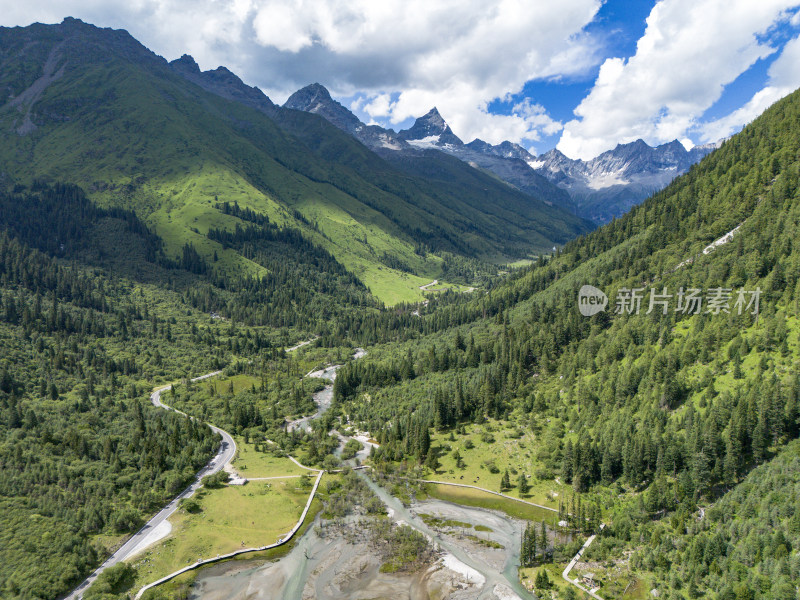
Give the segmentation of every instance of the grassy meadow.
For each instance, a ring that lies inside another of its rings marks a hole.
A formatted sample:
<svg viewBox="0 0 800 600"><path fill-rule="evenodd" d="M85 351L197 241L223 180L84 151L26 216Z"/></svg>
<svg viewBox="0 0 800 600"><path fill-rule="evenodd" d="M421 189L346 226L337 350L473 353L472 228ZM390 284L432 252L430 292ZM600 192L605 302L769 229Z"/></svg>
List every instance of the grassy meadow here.
<svg viewBox="0 0 800 600"><path fill-rule="evenodd" d="M202 558L209 558L244 548L271 544L290 531L297 522L307 501L310 490L300 488L298 479L249 482L246 486L226 486L218 489L202 490L196 496L199 509L191 513L181 508L170 520L173 525L172 533L165 539L131 560L137 571L137 587L147 584Z"/></svg>

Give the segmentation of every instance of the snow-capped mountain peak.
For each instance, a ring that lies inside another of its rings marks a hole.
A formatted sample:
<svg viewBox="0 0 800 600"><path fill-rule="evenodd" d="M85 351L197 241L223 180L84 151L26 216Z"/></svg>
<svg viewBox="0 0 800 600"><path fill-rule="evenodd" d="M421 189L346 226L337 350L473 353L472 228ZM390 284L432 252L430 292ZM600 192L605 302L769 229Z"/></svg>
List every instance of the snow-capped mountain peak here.
<svg viewBox="0 0 800 600"><path fill-rule="evenodd" d="M618 144L614 149L607 151L588 161L570 159L555 148L527 163L538 172L563 189L567 190L578 206L578 212L600 223L622 214L655 192L663 188L677 176L687 171L689 167L717 147L716 144L697 147L688 152L678 139L655 147L649 146L644 140L638 139L631 142Z"/></svg>
<svg viewBox="0 0 800 600"><path fill-rule="evenodd" d="M688 151L676 140L654 147L639 139L620 144L589 161L571 159L555 148L536 157L519 144L507 141L494 145L478 138L466 145L457 137L436 107L417 119L410 128L396 133L392 130L362 123L353 113L336 101L321 84L312 84L298 91L287 100L284 107L318 114L348 133L376 152L390 160L405 160L411 156L421 159L432 149L449 154L474 167L490 172L519 190L541 199L568 207L579 215L599 223L604 223L622 214L667 184L717 147L719 143L697 146ZM185 72L195 72L194 61L184 57L177 62Z"/></svg>
<svg viewBox="0 0 800 600"><path fill-rule="evenodd" d="M457 146L462 146L463 142L454 134L449 126L441 115L435 106L424 116L417 118L413 126L407 130L403 130L398 133L398 137L415 146L442 146L447 144Z"/></svg>

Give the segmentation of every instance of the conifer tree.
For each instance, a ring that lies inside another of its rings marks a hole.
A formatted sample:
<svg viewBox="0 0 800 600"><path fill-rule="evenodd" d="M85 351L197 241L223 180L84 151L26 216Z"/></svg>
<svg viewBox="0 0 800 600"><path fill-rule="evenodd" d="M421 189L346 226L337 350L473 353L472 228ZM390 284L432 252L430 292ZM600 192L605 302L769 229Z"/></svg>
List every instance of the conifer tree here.
<svg viewBox="0 0 800 600"><path fill-rule="evenodd" d="M455 461L455 466L460 469L464 467L463 459L458 449L455 449L453 453L453 458Z"/></svg>
<svg viewBox="0 0 800 600"><path fill-rule="evenodd" d="M520 495L528 494L529 490L529 486L527 478L524 473L520 473L518 480L518 488Z"/></svg>
<svg viewBox="0 0 800 600"><path fill-rule="evenodd" d="M541 523L540 536L541 540L540 540L542 552L544 555L547 551L548 543L547 532L547 528L546 524L543 519Z"/></svg>
<svg viewBox="0 0 800 600"><path fill-rule="evenodd" d="M511 487L509 474L507 469L506 469L501 479L500 487L500 491L508 490Z"/></svg>

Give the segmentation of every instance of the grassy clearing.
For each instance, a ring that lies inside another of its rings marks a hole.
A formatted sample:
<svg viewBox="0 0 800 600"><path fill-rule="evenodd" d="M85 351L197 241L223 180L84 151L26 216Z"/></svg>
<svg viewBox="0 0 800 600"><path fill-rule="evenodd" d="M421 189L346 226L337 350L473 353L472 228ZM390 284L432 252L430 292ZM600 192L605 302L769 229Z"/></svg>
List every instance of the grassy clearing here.
<svg viewBox="0 0 800 600"><path fill-rule="evenodd" d="M524 258L526 259L521 259L511 262L505 263L505 267L513 269L516 268L520 268L528 266L536 262L536 259Z"/></svg>
<svg viewBox="0 0 800 600"><path fill-rule="evenodd" d="M651 587L646 581L638 577L628 569L627 564L612 567L610 562L601 567L593 568L577 568L570 572L570 578L576 578L588 587L587 583L583 579L587 574L591 577L595 587L599 587L598 595L604 598L618 598L628 600L644 600L649 597L648 591Z"/></svg>
<svg viewBox="0 0 800 600"><path fill-rule="evenodd" d="M646 600L652 597L648 593L648 589L651 589L646 580L635 576L633 576L634 582L621 597L621 600Z"/></svg>
<svg viewBox="0 0 800 600"><path fill-rule="evenodd" d="M370 265L365 263L360 271L354 271L369 289L371 293L380 299L389 306L404 302L419 302L425 300L425 296L418 286L430 283L430 279L394 270L387 267Z"/></svg>
<svg viewBox="0 0 800 600"><path fill-rule="evenodd" d="M435 484L428 484L425 489L430 497L458 504L501 511L512 517L539 522L543 520L553 525L557 522L557 513L526 504L507 499L474 489Z"/></svg>
<svg viewBox="0 0 800 600"><path fill-rule="evenodd" d="M202 558L208 558L243 548L271 544L292 529L301 515L310 490L297 489L298 479L290 479L265 482L252 482L244 486L234 486L200 492L198 496L201 511L192 515L181 510L172 517L173 531L169 537L133 560L134 565L138 571L137 586L145 585Z"/></svg>
<svg viewBox="0 0 800 600"><path fill-rule="evenodd" d="M440 281L434 286L429 287L424 290L426 294L434 294L446 291L452 291L465 293L469 291L474 291L475 287L461 284L449 283Z"/></svg>
<svg viewBox="0 0 800 600"><path fill-rule="evenodd" d="M493 491L500 491L500 484L504 471L508 469L512 487L502 493L557 509L559 499L568 498L572 492L571 487L550 479L537 479L534 474L539 465L535 457L539 441L527 428L520 430L495 421L490 421L483 425L466 425L466 435L453 434L454 440L450 440L450 433L437 433L432 436L432 445L440 448L440 465L435 474L431 473L428 478L437 480L478 486ZM517 484L520 473L524 473L528 480L530 490L522 496L519 492ZM459 469L454 457L456 449L461 457L462 463Z"/></svg>
<svg viewBox="0 0 800 600"><path fill-rule="evenodd" d="M310 472L301 468L285 457L277 457L268 452L257 452L253 443L245 443L243 438L236 436L237 451L237 457L232 465L243 477L250 478L270 477L288 475L301 475Z"/></svg>
<svg viewBox="0 0 800 600"><path fill-rule="evenodd" d="M232 559L241 561L252 560L269 560L273 561L284 557L291 551L295 544L305 533L313 523L317 515L322 511L323 504L316 496L303 523L303 524L291 541L284 545L261 552L256 552L243 555Z"/></svg>
<svg viewBox="0 0 800 600"><path fill-rule="evenodd" d="M598 595L605 598L619 598L623 600L644 600L649 597L647 582L624 570L621 573L611 569L603 569L595 573L600 588Z"/></svg>
<svg viewBox="0 0 800 600"><path fill-rule="evenodd" d="M246 390L250 390L254 385L257 389L261 383L260 379L250 375L241 374L228 377L222 375L214 378L208 379L196 384L201 389L209 394L213 388L218 392L233 393L234 395Z"/></svg>
<svg viewBox="0 0 800 600"><path fill-rule="evenodd" d="M199 389L207 393L213 388L219 391L229 391L231 385L233 385L234 394L246 389L250 389L252 385L260 385L260 379L247 375L237 375L230 377L220 375L215 377L202 380L197 382L188 383L191 388L195 390ZM171 385L178 391L179 386L187 386L187 378L159 384L153 387L151 391ZM168 388L162 394L162 402L169 405L171 396Z"/></svg>
<svg viewBox="0 0 800 600"><path fill-rule="evenodd" d="M568 587L573 587L577 593L578 589L566 582L561 575L565 565L553 564L552 563L534 567L519 568L519 576L520 580L525 587L530 590L534 590L538 597L544 600L548 600L552 598L562 598L564 590ZM537 576L540 571L545 571L550 581L550 588L545 590L539 589L535 589L534 584ZM578 597L582 597L579 593Z"/></svg>
<svg viewBox="0 0 800 600"><path fill-rule="evenodd" d="M315 498L301 527L291 541L281 546L262 552L251 553L237 557L231 560L244 561L252 561L277 560L287 555L292 549L296 543L305 533L313 523L317 515L322 510L322 503L319 499ZM143 596L143 600L163 600L188 597L190 589L201 569L199 569L182 575L156 588L150 590Z"/></svg>

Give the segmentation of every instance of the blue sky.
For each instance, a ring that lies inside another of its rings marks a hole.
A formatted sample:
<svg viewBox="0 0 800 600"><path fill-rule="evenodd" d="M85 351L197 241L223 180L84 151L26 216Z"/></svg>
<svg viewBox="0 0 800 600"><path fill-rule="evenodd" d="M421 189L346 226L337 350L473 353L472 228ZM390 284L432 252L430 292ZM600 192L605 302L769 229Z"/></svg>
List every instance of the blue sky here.
<svg viewBox="0 0 800 600"><path fill-rule="evenodd" d="M645 32L645 20L656 2L613 0L603 4L592 22L586 27L587 31L604 41L604 56L629 57L635 54L637 42ZM586 73L573 77L529 81L514 98L517 102L524 97L528 97L545 107L551 116L561 122L565 122L574 117L574 110L580 102L590 91L599 71L599 63ZM497 99L488 105L489 112L509 114L515 102L507 102ZM560 133L543 137L542 141L534 145L540 153L556 146L560 138Z"/></svg>
<svg viewBox="0 0 800 600"><path fill-rule="evenodd" d="M572 157L590 158L613 146L640 138L654 146L677 138L686 145L714 142L737 131L775 101L800 86L800 0L662 0L658 1L576 0L380 0L135 0L29 0L4 6L0 26L26 25L33 22L55 23L70 15L103 27L124 28L152 50L170 60L189 52L205 70L224 64L250 85L257 85L279 104L301 86L317 81L365 121L399 130L436 105L457 135L467 142L477 137L493 143L511 139L538 154L555 147Z"/></svg>
<svg viewBox="0 0 800 600"><path fill-rule="evenodd" d="M786 44L800 35L797 19L791 19L797 9L788 8L785 15L766 31L754 37L777 50L768 56L758 60L725 86L719 98L699 115L697 124L684 138L686 145L717 140L703 138L700 129L703 123L722 119L746 104L758 92L766 87L769 79L769 67L779 56ZM592 90L602 63L598 63L587 72L575 76L533 80L526 82L522 90L507 101L496 99L487 106L490 113L509 114L514 104L523 98L530 98L545 107L552 117L561 122L567 122L575 117L574 110ZM604 57L614 57L628 59L636 54L637 44L646 31L646 20L657 2L634 2L619 0L611 0L604 3L593 21L584 29L602 40ZM545 136L533 144L541 152L556 146L562 137L560 132ZM667 142L671 140L653 138L648 141L653 144ZM627 142L631 139L609 139L609 143ZM726 135L738 130L747 122L742 122Z"/></svg>

